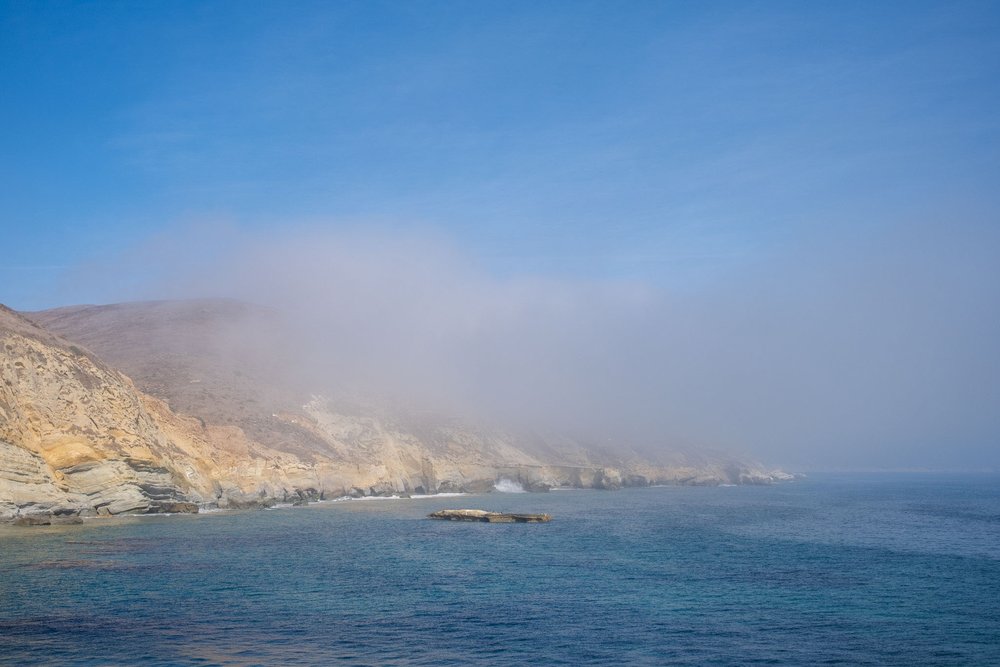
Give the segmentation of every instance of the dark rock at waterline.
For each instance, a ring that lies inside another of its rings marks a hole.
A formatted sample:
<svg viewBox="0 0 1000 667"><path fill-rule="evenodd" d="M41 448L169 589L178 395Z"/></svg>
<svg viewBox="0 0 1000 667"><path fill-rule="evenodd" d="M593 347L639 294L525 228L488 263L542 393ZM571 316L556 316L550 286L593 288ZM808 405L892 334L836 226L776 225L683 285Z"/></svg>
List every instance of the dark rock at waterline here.
<svg viewBox="0 0 1000 667"><path fill-rule="evenodd" d="M79 516L53 516L52 521L52 525L74 525L83 523L83 518Z"/></svg>
<svg viewBox="0 0 1000 667"><path fill-rule="evenodd" d="M452 510L442 510L428 514L429 518L441 520L498 523L528 523L547 522L551 520L551 516L547 514L519 514L492 512L482 510L466 509L454 509Z"/></svg>
<svg viewBox="0 0 1000 667"><path fill-rule="evenodd" d="M16 517L12 523L16 526L38 526L59 525L82 524L83 520L80 516L71 516L61 515L57 516L48 514L33 514Z"/></svg>
<svg viewBox="0 0 1000 667"><path fill-rule="evenodd" d="M71 517L78 518L79 510L69 506L63 506L59 507L55 507L50 510L54 517Z"/></svg>
<svg viewBox="0 0 1000 667"><path fill-rule="evenodd" d="M649 479L642 475L638 474L627 474L623 480L623 485L629 487L644 487L650 485Z"/></svg>
<svg viewBox="0 0 1000 667"><path fill-rule="evenodd" d="M229 497L218 503L219 507L223 507L229 509L264 509L272 507L276 504L276 500L270 497L254 498L235 498Z"/></svg>
<svg viewBox="0 0 1000 667"><path fill-rule="evenodd" d="M26 515L24 516L20 516L14 519L13 524L16 526L27 526L50 525L52 519L51 515Z"/></svg>
<svg viewBox="0 0 1000 667"><path fill-rule="evenodd" d="M166 513L170 514L181 513L189 513L194 514L199 512L199 506L195 503L179 501L161 501L156 503L150 504L149 513Z"/></svg>
<svg viewBox="0 0 1000 667"><path fill-rule="evenodd" d="M286 491L284 492L281 500L294 506L301 506L306 505L310 502L316 501L322 498L323 493L314 488L311 487L302 489L295 489L290 492Z"/></svg>
<svg viewBox="0 0 1000 667"><path fill-rule="evenodd" d="M495 481L492 478L488 479L473 479L467 481L457 489L458 492L471 493L488 493L494 490L495 486Z"/></svg>
<svg viewBox="0 0 1000 667"><path fill-rule="evenodd" d="M534 493L539 492L549 492L553 486L545 482L530 480L520 480L520 482L525 491Z"/></svg>
<svg viewBox="0 0 1000 667"><path fill-rule="evenodd" d="M622 480L621 475L618 471L610 469L601 469L594 475L593 488L605 490L619 490L622 486Z"/></svg>
<svg viewBox="0 0 1000 667"><path fill-rule="evenodd" d="M367 493L363 494L367 496L380 497L389 497L397 494L397 490L390 482L383 482L369 487Z"/></svg>

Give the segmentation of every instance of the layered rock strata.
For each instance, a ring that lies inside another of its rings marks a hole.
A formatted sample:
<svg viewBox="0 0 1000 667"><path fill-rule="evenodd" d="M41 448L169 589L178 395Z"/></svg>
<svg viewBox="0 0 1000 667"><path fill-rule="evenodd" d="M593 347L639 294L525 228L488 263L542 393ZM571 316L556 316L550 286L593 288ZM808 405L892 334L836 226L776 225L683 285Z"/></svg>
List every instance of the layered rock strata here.
<svg viewBox="0 0 1000 667"><path fill-rule="evenodd" d="M162 377L134 362L154 397L84 346L52 333L22 315L0 306L0 518L28 523L87 515L197 511L199 507L259 507L281 502L300 503L343 496L391 495L489 491L502 479L533 492L564 486L606 489L654 484L770 483L777 475L755 466L706 462L657 466L639 461L612 464L596 460L575 442L529 448L510 434L462 426L446 421L414 426L361 411L348 412L318 395L297 406L287 403L265 404L262 394L244 390L242 405L260 406L212 413L212 395L183 394L189 408L204 414L185 414L171 409L176 386L188 392L190 370L165 361ZM210 378L216 387L225 388L220 371Z"/></svg>

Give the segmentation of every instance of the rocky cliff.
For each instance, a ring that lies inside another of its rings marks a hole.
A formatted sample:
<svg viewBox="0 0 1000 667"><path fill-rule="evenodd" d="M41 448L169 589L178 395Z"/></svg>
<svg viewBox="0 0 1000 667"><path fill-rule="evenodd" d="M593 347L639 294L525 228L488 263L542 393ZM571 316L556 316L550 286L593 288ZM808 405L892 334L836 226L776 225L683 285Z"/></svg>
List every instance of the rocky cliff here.
<svg viewBox="0 0 1000 667"><path fill-rule="evenodd" d="M84 508L103 513L155 511L187 499L193 485L169 463L180 452L145 407L144 398L124 375L108 367L81 348L52 335L4 307L0 312L0 511L0 516L33 511L70 515Z"/></svg>
<svg viewBox="0 0 1000 667"><path fill-rule="evenodd" d="M272 360L237 356L212 345L220 325L242 326L250 307L232 302L165 303L62 309L25 316L0 306L0 518L187 511L203 506L245 506L353 495L486 491L504 477L530 490L560 485L605 488L656 483L768 483L778 476L759 467L727 461L678 459L670 465L653 465L636 457L617 458L566 439L526 438L429 415L396 415L311 394L273 372Z"/></svg>

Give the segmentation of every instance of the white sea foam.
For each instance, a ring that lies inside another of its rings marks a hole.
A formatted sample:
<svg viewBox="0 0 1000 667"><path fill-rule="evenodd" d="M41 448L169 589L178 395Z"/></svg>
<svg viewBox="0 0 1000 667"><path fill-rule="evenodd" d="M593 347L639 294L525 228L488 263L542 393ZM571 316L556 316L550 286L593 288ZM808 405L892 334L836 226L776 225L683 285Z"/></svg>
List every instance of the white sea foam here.
<svg viewBox="0 0 1000 667"><path fill-rule="evenodd" d="M525 493L523 486L518 482L504 478L502 478L495 483L494 487L497 492L506 493Z"/></svg>
<svg viewBox="0 0 1000 667"><path fill-rule="evenodd" d="M427 494L415 494L408 496L393 495L389 496L362 496L358 497L352 496L344 496L315 502L322 504L352 501L401 500L414 499L426 499L461 496L467 495L466 493L454 492L445 492L447 493Z"/></svg>

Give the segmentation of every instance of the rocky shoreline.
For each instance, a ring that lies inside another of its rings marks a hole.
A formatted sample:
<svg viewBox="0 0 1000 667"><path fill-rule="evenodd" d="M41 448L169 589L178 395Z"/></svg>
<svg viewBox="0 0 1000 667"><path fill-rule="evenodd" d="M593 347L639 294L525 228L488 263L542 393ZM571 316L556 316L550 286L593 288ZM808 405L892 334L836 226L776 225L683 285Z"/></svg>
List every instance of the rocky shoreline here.
<svg viewBox="0 0 1000 667"><path fill-rule="evenodd" d="M448 493L487 493L501 482L531 493L558 487L609 490L657 485L771 484L791 476L722 455L666 453L653 462L622 445L605 450L563 436L507 432L438 415L384 412L304 392L302 387L288 388L278 399L270 395L269 375L251 378L253 358L219 366L216 350L197 347L212 334L197 328L210 320L204 303L91 307L54 311L41 319L61 333L84 337L87 347L54 333L34 320L0 306L0 522L39 525L72 522L85 517L148 514L195 513L203 509L244 509L303 504L342 497L383 497ZM118 368L137 374L141 386ZM100 344L101 356L88 348ZM149 328L157 320L165 329Z"/></svg>
<svg viewBox="0 0 1000 667"><path fill-rule="evenodd" d="M502 493L495 490L498 484L513 483L522 487L526 493L546 493L553 489L567 489L612 491L624 488L640 488L656 486L719 486L727 482L712 483L701 480L664 481L631 475L621 478L622 483L608 483L619 478L616 472L603 469L587 479L600 481L586 485L550 478L548 483L529 476L504 477L494 480L475 480L467 485L446 484L432 494L403 492L382 488L362 488L340 489L331 494L314 488L296 489L280 496L222 497L212 502L199 503L186 501L158 501L143 507L117 512L110 511L106 505L94 508L69 506L47 507L32 503L0 515L0 525L31 526L82 524L84 518L106 518L121 516L195 514L205 511L236 510L263 510L282 506L289 507L305 506L314 503L381 498L386 499L408 499L414 496L427 497L440 495ZM761 485L788 481L799 477L783 473L768 480L758 479L752 484Z"/></svg>

